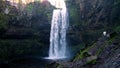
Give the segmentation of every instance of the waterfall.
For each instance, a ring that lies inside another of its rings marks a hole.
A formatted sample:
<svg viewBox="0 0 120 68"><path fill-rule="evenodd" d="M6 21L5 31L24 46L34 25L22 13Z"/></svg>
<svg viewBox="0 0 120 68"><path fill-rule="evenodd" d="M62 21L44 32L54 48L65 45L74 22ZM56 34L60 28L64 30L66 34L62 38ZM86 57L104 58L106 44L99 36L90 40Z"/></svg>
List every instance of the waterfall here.
<svg viewBox="0 0 120 68"><path fill-rule="evenodd" d="M51 26L50 41L50 42L49 57L54 58L65 58L66 56L66 52L67 54L66 49L67 44L66 41L66 31L68 27L68 14L66 10L67 9L55 9L53 12L53 14Z"/></svg>
<svg viewBox="0 0 120 68"><path fill-rule="evenodd" d="M53 13L51 24L51 28L50 39L50 44L49 53L49 57L47 58L52 59L58 59L67 58L67 52L68 54L67 50L68 52L67 47L66 38L66 34L68 27L69 24L68 19L68 12L66 7L64 6L64 8L62 4L61 6L60 3L59 3L55 4L58 6L57 7L58 8L54 10ZM63 2L65 1L60 2L63 4ZM64 4L65 5L65 2ZM58 4L60 5L58 5L57 4Z"/></svg>

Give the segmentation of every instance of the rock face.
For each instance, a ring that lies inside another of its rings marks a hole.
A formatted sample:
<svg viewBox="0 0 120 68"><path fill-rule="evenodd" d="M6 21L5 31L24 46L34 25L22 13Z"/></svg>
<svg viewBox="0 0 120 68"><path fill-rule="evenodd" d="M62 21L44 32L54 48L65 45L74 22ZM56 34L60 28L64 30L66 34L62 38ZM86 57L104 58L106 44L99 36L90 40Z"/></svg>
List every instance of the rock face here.
<svg viewBox="0 0 120 68"><path fill-rule="evenodd" d="M98 68L119 68L120 66L120 46L118 49L114 50L114 53L113 51L110 55L110 53L105 57L103 58L101 64L99 64Z"/></svg>
<svg viewBox="0 0 120 68"><path fill-rule="evenodd" d="M102 64L95 65L98 66L100 68L119 68L120 66L119 62L120 64L120 43L116 45L114 43L112 44L111 44L107 46L106 45L102 52L97 56L102 59L98 61L102 62L100 63ZM112 41L114 42L117 40Z"/></svg>
<svg viewBox="0 0 120 68"><path fill-rule="evenodd" d="M103 38L99 39L96 43L89 48L89 49L83 51L87 51L85 52L89 54L89 55L88 57L84 57L81 59L75 60L77 61L67 62L57 62L57 64L63 68L119 68L120 66L120 45L119 41L120 43L120 38L119 36L115 36L115 37L107 39ZM115 44L113 43L116 42Z"/></svg>
<svg viewBox="0 0 120 68"><path fill-rule="evenodd" d="M75 0L77 1L71 0L67 0L68 7L70 16L70 34L68 34L69 40L70 40L70 44L73 45L73 47L73 49L75 45L77 48L77 45L81 45L81 43L84 43L87 47L87 45L91 44L91 42L95 41L101 36L103 31L105 31L110 32L114 30L113 24L114 25L112 22L114 21L114 23L118 24L117 21L119 17L119 14L112 11L118 11L120 10L116 9L120 5L112 7L114 5L116 5L112 3L117 3L117 1L111 0ZM102 43L98 44L101 45L102 45ZM72 28L73 32L71 30ZM110 14L113 13L115 14ZM117 27L116 25L115 27Z"/></svg>
<svg viewBox="0 0 120 68"><path fill-rule="evenodd" d="M14 6L10 5L10 3L8 2L3 1L2 3L0 0L0 60L3 60L0 64L1 65L1 63L4 63L4 61L10 61L8 60L10 59L14 59L15 57L22 56L26 56L30 55L35 56L37 55L42 56L47 56L48 52L49 44L50 26L50 22L52 17L51 13L52 15L53 6L46 2L44 3L32 2L26 5L26 7L24 7L24 11L20 9L23 9L22 6L19 6L19 8L17 8ZM7 14L4 13L4 10L6 7L11 11ZM7 59L5 60L4 59ZM0 67L1 68L3 67Z"/></svg>
<svg viewBox="0 0 120 68"><path fill-rule="evenodd" d="M88 21L89 23L96 22L96 23L100 21L98 20L100 20L104 18L108 18L106 17L110 15L109 12L106 12L112 10L110 9L111 7L111 4L115 1L111 0L90 0L92 1L86 0L79 0L79 2L81 17L82 19Z"/></svg>

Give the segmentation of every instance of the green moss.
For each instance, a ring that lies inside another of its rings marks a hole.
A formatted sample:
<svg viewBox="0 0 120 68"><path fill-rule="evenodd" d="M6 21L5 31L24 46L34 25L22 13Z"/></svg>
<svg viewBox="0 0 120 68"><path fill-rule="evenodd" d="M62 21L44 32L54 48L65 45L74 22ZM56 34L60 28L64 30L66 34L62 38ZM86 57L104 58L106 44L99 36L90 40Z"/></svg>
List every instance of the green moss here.
<svg viewBox="0 0 120 68"><path fill-rule="evenodd" d="M77 54L77 56L72 60L75 61L81 59L82 59L88 56L86 53L87 53L89 49L90 49L96 45L95 41L91 46L82 51L81 50L79 54Z"/></svg>
<svg viewBox="0 0 120 68"><path fill-rule="evenodd" d="M87 64L96 64L97 62L97 60L95 59L93 60L92 60L86 63Z"/></svg>
<svg viewBox="0 0 120 68"><path fill-rule="evenodd" d="M58 65L57 68L62 68L61 65Z"/></svg>
<svg viewBox="0 0 120 68"><path fill-rule="evenodd" d="M85 58L86 57L89 55L86 56L86 54L92 47L96 46L96 43L95 42L90 46L85 49L86 50L80 51L81 52L77 54L73 61L74 61ZM103 45L97 50L96 55L98 56L103 50L105 46L110 44L113 43L114 39L115 40L117 36L115 36L105 41L104 45ZM104 46L104 47L103 48L103 46Z"/></svg>
<svg viewBox="0 0 120 68"><path fill-rule="evenodd" d="M85 44L80 44L72 47L72 51L75 52L77 51L85 48Z"/></svg>
<svg viewBox="0 0 120 68"><path fill-rule="evenodd" d="M117 35L115 36L111 38L110 38L106 41L107 45L114 43L113 42L117 37Z"/></svg>
<svg viewBox="0 0 120 68"><path fill-rule="evenodd" d="M96 53L97 56L103 51L104 47L100 47Z"/></svg>

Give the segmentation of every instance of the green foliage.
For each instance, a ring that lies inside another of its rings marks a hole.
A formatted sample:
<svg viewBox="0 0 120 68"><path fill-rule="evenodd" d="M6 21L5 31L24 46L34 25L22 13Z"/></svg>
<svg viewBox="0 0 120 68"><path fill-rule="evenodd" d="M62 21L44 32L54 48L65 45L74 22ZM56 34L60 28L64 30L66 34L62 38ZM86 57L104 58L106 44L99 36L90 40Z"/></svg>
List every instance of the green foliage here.
<svg viewBox="0 0 120 68"><path fill-rule="evenodd" d="M28 12L32 11L33 7L31 3L30 5L27 6L27 10Z"/></svg>
<svg viewBox="0 0 120 68"><path fill-rule="evenodd" d="M118 26L115 28L115 32L120 33L120 26Z"/></svg>
<svg viewBox="0 0 120 68"><path fill-rule="evenodd" d="M75 1L71 2L73 1L68 1L68 7L69 15L69 19L71 24L76 26L80 25L80 15L79 4L75 2L77 1Z"/></svg>
<svg viewBox="0 0 120 68"><path fill-rule="evenodd" d="M75 8L70 8L69 15L70 13L70 23L77 26L78 24L79 26L80 22L79 14L78 10L74 7Z"/></svg>
<svg viewBox="0 0 120 68"><path fill-rule="evenodd" d="M32 14L35 10L36 11L34 8L34 5L35 4L31 3L27 5L26 7L26 11L28 14Z"/></svg>
<svg viewBox="0 0 120 68"><path fill-rule="evenodd" d="M32 3L27 4L26 9L25 7L25 11L27 14L28 15L33 16L31 15L35 16L34 15L38 18L37 16L39 16L39 20L42 21L52 22L51 21L53 9L54 7L49 4L44 4L36 2L34 2ZM34 23L35 23L35 22L34 21Z"/></svg>
<svg viewBox="0 0 120 68"><path fill-rule="evenodd" d="M40 44L38 40L0 40L0 58L3 59L9 59L11 57L22 55L28 55L26 54L36 55L40 53L42 51L39 49L42 49L43 45L41 42Z"/></svg>
<svg viewBox="0 0 120 68"><path fill-rule="evenodd" d="M8 16L2 13L0 13L0 30L3 29L4 30L8 28Z"/></svg>
<svg viewBox="0 0 120 68"><path fill-rule="evenodd" d="M104 47L100 47L97 51L96 54L97 56L103 51Z"/></svg>
<svg viewBox="0 0 120 68"><path fill-rule="evenodd" d="M57 68L62 68L62 66L60 65L58 65Z"/></svg>
<svg viewBox="0 0 120 68"><path fill-rule="evenodd" d="M118 37L116 36L109 38L106 42L107 45L109 45L113 43L113 41Z"/></svg>
<svg viewBox="0 0 120 68"><path fill-rule="evenodd" d="M84 49L85 48L85 44L80 44L72 47L72 51L75 52L78 50Z"/></svg>
<svg viewBox="0 0 120 68"><path fill-rule="evenodd" d="M6 58L10 57L10 54L12 54L11 50L13 50L13 47L15 43L10 40L2 41L0 39L0 58Z"/></svg>

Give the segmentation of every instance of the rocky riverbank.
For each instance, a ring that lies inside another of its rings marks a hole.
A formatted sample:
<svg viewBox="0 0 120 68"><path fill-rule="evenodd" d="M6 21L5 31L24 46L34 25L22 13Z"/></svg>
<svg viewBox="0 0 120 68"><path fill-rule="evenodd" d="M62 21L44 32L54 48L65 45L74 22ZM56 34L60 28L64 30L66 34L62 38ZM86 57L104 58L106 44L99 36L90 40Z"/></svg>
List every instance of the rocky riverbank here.
<svg viewBox="0 0 120 68"><path fill-rule="evenodd" d="M77 54L72 61L66 62L56 62L53 66L53 68L56 63L57 66L55 67L64 68L119 68L120 66L119 62L120 64L120 36L118 35L115 36L111 37L112 38L107 38L103 37L99 39L99 40L89 47L84 49L83 51L79 51L81 52Z"/></svg>

